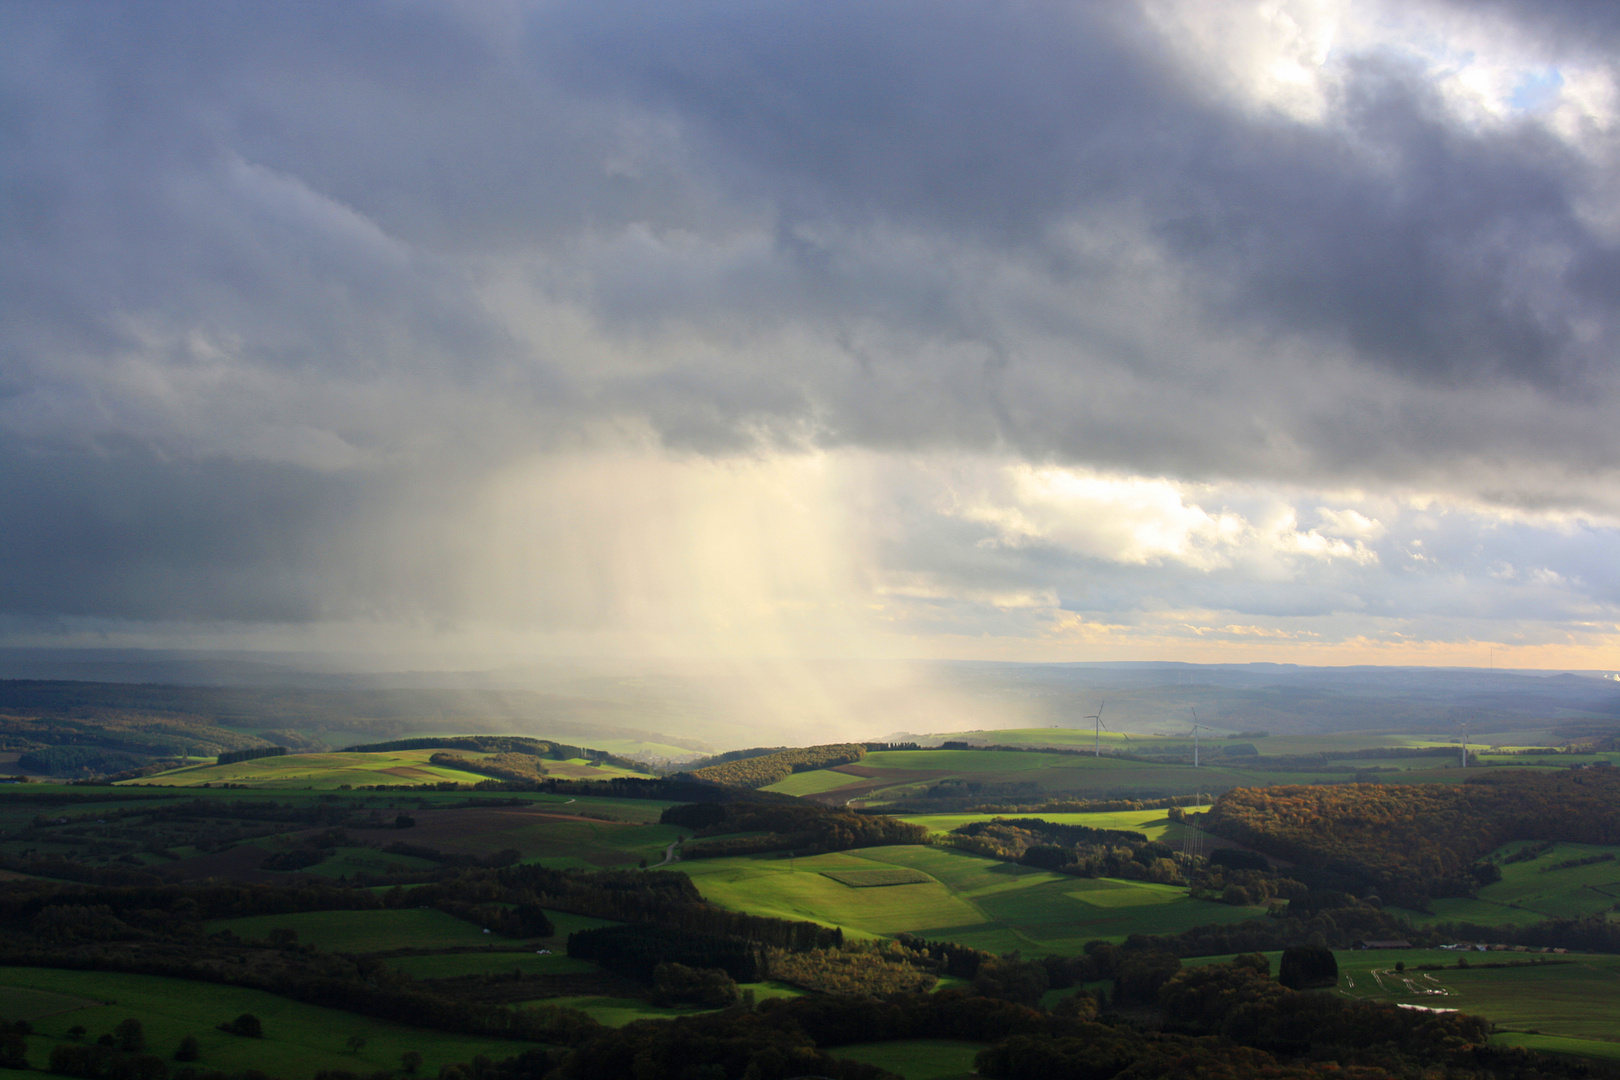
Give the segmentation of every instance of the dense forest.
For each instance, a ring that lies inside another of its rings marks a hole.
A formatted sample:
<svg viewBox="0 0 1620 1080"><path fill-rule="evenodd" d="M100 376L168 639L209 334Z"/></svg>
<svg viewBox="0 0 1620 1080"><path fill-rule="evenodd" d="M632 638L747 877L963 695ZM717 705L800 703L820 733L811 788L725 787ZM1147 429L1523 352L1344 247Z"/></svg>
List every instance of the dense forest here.
<svg viewBox="0 0 1620 1080"><path fill-rule="evenodd" d="M867 753L863 744L833 744L791 749L729 761L696 770L688 774L700 780L734 787L760 788L784 779L793 773L828 768L858 761Z"/></svg>
<svg viewBox="0 0 1620 1080"><path fill-rule="evenodd" d="M796 801L786 804L759 804L750 802L700 803L671 807L660 816L660 822L693 828L698 841L683 844L681 857L691 859L780 851L808 854L888 845L927 843L928 829L882 815L854 813ZM731 833L750 834L726 840Z"/></svg>

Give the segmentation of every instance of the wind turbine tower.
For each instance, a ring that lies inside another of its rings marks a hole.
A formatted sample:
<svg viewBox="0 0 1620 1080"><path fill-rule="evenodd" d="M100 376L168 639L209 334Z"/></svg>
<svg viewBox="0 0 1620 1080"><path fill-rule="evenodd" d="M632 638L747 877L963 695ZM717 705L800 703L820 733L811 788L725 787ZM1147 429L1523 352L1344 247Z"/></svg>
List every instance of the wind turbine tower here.
<svg viewBox="0 0 1620 1080"><path fill-rule="evenodd" d="M1457 723L1461 733L1461 767L1466 769L1467 765L1468 744L1466 723L1459 721Z"/></svg>
<svg viewBox="0 0 1620 1080"><path fill-rule="evenodd" d="M1205 730L1215 730L1196 722L1198 721L1196 709L1193 709L1194 722L1192 726L1192 732L1194 740L1194 767L1199 767L1199 740L1198 733L1201 728Z"/></svg>
<svg viewBox="0 0 1620 1080"><path fill-rule="evenodd" d="M1105 700L1099 703L1098 714L1092 714L1085 717L1094 720L1094 757L1100 757L1100 740L1101 716L1107 703Z"/></svg>

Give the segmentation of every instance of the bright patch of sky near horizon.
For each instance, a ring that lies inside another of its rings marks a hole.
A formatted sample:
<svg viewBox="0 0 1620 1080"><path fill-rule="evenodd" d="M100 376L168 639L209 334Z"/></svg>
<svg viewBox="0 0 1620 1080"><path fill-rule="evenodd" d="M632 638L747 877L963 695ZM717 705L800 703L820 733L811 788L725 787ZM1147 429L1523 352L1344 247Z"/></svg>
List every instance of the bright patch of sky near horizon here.
<svg viewBox="0 0 1620 1080"><path fill-rule="evenodd" d="M0 490L16 526L0 534L0 642L217 645L545 656L1262 660L1606 668L1620 662L1620 95L1620 17L1595 4L1270 2L643 5L525 4L13 6L1 13L7 239L0 256Z"/></svg>

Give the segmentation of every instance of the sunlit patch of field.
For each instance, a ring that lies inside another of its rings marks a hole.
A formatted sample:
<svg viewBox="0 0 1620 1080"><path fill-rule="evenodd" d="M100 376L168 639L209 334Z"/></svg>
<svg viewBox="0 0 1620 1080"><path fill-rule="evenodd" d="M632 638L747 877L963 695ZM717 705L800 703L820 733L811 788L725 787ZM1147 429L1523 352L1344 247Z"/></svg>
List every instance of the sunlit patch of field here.
<svg viewBox="0 0 1620 1080"><path fill-rule="evenodd" d="M819 769L793 774L782 780L767 786L763 790L796 796L816 794L859 783L862 777L831 769Z"/></svg>
<svg viewBox="0 0 1620 1080"><path fill-rule="evenodd" d="M1170 821L1164 809L1093 813L961 814L935 815L902 815L902 820L921 825L936 833L947 833L972 822L992 820L997 817L1010 818L1036 818L1056 824L1079 825L1092 828L1133 831L1141 833L1149 839L1173 845L1179 844L1184 830L1182 824ZM1187 812L1201 812L1208 809L1208 804L1186 806Z"/></svg>
<svg viewBox="0 0 1620 1080"><path fill-rule="evenodd" d="M853 936L886 935L908 932L1002 952L1016 948L1030 951L1071 953L1093 939L1121 940L1133 933L1175 933L1197 925L1236 922L1259 916L1262 909L1191 900L1175 887L1136 882L1083 879L984 858L951 849L897 845L795 859L771 855L686 862L681 865L708 898L727 907L790 919L805 919L842 927ZM851 889L828 879L823 872L859 870L876 866L904 868L927 876L928 882L887 888Z"/></svg>
<svg viewBox="0 0 1620 1080"><path fill-rule="evenodd" d="M220 765L210 763L189 766L123 783L129 786L183 786L242 784L258 788L292 788L322 790L379 785L429 785L444 782L474 784L491 779L485 775L429 763L433 755L444 751L430 748L366 753L352 752L282 755ZM595 765L585 759L554 760L540 759L547 775L568 779L603 780L619 777L647 775L608 765ZM490 756L476 751L455 750L457 756L472 759Z"/></svg>
<svg viewBox="0 0 1620 1080"><path fill-rule="evenodd" d="M431 784L449 782L470 784L489 779L479 774L427 764L436 750L424 749L369 753L290 754L219 765L195 765L125 782L129 786L189 786L239 784L265 788L297 788L323 790L381 784Z"/></svg>
<svg viewBox="0 0 1620 1080"><path fill-rule="evenodd" d="M881 751L869 753L856 765L796 774L766 789L835 804L856 800L868 808L921 798L929 789L945 781L985 785L984 802L1060 798L1158 797L1221 792L1234 787L1308 783L1324 778L1347 780L1342 761L1338 773L1306 769L1287 771L1247 767L1243 757L1207 759L1201 764L1147 762L1106 755L1043 753L1037 750L949 750ZM1389 758L1378 763L1400 769L1402 782L1461 782L1470 774L1437 759ZM1151 753L1152 746L1132 744L1132 752ZM1006 787L1010 784L1028 786L1021 795ZM956 793L972 796L971 788ZM1055 729L1030 729L1036 733Z"/></svg>

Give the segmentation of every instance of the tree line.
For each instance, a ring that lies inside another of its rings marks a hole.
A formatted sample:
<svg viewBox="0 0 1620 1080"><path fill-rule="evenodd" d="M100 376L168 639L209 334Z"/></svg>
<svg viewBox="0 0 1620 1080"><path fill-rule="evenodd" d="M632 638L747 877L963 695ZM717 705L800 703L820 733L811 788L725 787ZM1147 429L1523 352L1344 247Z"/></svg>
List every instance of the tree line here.
<svg viewBox="0 0 1620 1080"><path fill-rule="evenodd" d="M860 814L794 800L785 804L766 804L747 802L686 804L665 809L659 822L693 829L699 841L682 845L682 858L692 859L780 851L811 854L865 847L927 843L927 828L882 815ZM731 833L757 834L725 840Z"/></svg>
<svg viewBox="0 0 1620 1080"><path fill-rule="evenodd" d="M775 783L797 772L811 771L856 762L866 755L866 748L860 744L846 743L787 749L771 753L724 762L676 775L728 786L755 789Z"/></svg>

